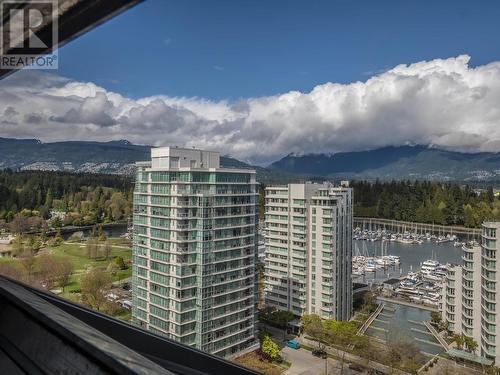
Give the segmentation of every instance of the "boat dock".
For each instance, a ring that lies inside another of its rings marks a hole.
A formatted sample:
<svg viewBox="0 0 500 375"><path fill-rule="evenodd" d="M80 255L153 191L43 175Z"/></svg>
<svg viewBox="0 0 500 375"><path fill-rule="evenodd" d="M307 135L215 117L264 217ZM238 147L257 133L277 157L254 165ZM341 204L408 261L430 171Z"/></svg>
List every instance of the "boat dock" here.
<svg viewBox="0 0 500 375"><path fill-rule="evenodd" d="M400 233L406 230L417 233L444 234L459 235L462 237L467 237L468 240L477 239L481 237L481 229L475 228L468 228L461 226L450 226L401 221L377 218L361 217L354 217L354 227L358 227L365 230L388 230L394 233Z"/></svg>

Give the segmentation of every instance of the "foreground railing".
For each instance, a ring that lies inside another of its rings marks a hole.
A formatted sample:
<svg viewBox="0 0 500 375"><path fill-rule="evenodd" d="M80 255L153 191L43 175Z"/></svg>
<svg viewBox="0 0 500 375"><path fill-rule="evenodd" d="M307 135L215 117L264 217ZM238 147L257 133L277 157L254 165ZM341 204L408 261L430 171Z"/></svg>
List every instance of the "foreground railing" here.
<svg viewBox="0 0 500 375"><path fill-rule="evenodd" d="M27 373L32 374L66 373L79 374L198 374L257 374L251 370L237 365L220 358L156 335L60 298L52 294L38 290L4 277L0 276L0 369L7 374Z"/></svg>

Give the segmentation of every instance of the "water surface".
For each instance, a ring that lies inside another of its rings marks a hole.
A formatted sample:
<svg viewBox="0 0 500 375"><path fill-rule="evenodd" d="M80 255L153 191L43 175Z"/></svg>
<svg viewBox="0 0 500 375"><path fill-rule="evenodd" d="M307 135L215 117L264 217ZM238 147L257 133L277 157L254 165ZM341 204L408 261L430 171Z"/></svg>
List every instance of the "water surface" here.
<svg viewBox="0 0 500 375"><path fill-rule="evenodd" d="M401 262L399 266L390 267L378 270L374 273L367 273L363 276L356 277L355 281L367 282L380 281L393 277L399 277L407 274L410 270L418 271L422 262L429 259L434 259L443 264L449 263L456 264L461 264L462 251L461 247L455 247L452 242L437 244L431 241L425 241L421 244L404 244L393 241L384 241L384 251L389 255L395 255L400 256ZM353 254L357 255L358 250L361 255L378 256L382 255L382 241L375 241L375 242L355 240L353 243Z"/></svg>

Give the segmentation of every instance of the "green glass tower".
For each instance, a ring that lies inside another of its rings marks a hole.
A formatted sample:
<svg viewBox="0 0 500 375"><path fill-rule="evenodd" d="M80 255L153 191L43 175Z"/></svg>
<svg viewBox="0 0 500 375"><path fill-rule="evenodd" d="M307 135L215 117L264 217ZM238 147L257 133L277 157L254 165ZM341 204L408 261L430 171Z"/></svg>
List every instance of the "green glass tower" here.
<svg viewBox="0 0 500 375"><path fill-rule="evenodd" d="M257 215L256 208L257 196L255 170L220 167L219 153L215 152L171 147L153 148L151 162L138 162L134 198L133 282L133 302L132 315L134 323L158 334L167 336L180 342L223 357L230 356L255 344L256 285L255 264L257 253Z"/></svg>

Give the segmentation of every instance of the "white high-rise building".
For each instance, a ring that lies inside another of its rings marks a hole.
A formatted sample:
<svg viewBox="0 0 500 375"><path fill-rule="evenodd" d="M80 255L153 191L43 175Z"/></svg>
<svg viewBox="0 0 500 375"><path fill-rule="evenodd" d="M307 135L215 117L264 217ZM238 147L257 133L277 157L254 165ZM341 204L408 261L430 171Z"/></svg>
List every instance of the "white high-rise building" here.
<svg viewBox="0 0 500 375"><path fill-rule="evenodd" d="M352 242L353 192L344 181L341 186L336 187L328 183L306 183L267 187L265 193L265 228L266 232L265 275L265 300L267 305L291 311L297 316L314 313L328 319L347 320L352 316Z"/></svg>
<svg viewBox="0 0 500 375"><path fill-rule="evenodd" d="M500 306L500 266L499 262L500 252L500 222L485 222L482 226L482 237L481 244L468 244L463 247L462 265L450 269L444 282L442 291L441 312L443 320L447 322L449 330L457 334L461 334L473 338L478 345L476 354L494 361L498 365L500 361L500 336L496 329L500 324L500 307L498 311L496 306Z"/></svg>
<svg viewBox="0 0 500 375"><path fill-rule="evenodd" d="M151 161L137 163L137 174L134 195L133 294L133 305L132 314L134 323L159 334L167 336L180 342L220 356L229 356L255 343L256 292L255 265L257 254L257 217L256 208L257 196L255 171L220 167L219 153L215 152L169 147L151 149Z"/></svg>

